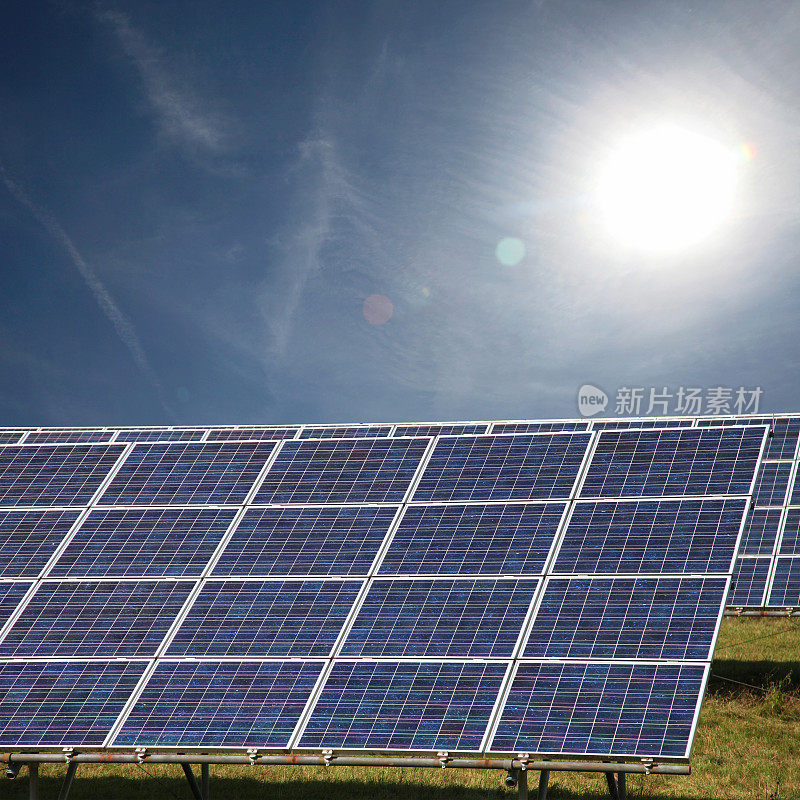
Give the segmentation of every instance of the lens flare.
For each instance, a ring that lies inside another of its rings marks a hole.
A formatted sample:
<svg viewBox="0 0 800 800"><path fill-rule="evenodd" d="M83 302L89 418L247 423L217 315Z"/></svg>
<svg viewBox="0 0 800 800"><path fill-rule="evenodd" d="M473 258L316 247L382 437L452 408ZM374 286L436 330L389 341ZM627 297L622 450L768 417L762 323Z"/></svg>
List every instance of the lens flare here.
<svg viewBox="0 0 800 800"><path fill-rule="evenodd" d="M384 295L380 294L373 294L366 298L363 304L362 311L365 318L370 324L377 326L385 324L393 316L393 305L390 299Z"/></svg>

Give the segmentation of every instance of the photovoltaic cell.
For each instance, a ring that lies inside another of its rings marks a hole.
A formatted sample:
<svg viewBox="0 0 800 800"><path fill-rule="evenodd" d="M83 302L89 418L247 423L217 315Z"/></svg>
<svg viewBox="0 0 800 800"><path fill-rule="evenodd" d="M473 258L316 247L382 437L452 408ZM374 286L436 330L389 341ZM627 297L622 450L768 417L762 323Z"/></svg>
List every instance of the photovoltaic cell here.
<svg viewBox="0 0 800 800"><path fill-rule="evenodd" d="M687 428L692 426L693 418L686 418L684 419L655 419L611 420L596 420L592 422L592 430L614 430L638 428L644 429L665 428Z"/></svg>
<svg viewBox="0 0 800 800"><path fill-rule="evenodd" d="M800 509L796 508L788 508L779 549L780 555L800 555Z"/></svg>
<svg viewBox="0 0 800 800"><path fill-rule="evenodd" d="M643 431L605 431L601 433L581 490L581 497L607 497L680 495L748 494L759 457L764 433L761 427L702 428Z"/></svg>
<svg viewBox="0 0 800 800"><path fill-rule="evenodd" d="M238 504L243 502L275 446L271 443L157 443L135 445L125 462L100 499L102 505Z"/></svg>
<svg viewBox="0 0 800 800"><path fill-rule="evenodd" d="M723 577L645 578L594 578L553 578L548 581L524 651L525 658L674 660L709 659L717 622L726 592L727 579Z"/></svg>
<svg viewBox="0 0 800 800"><path fill-rule="evenodd" d="M289 507L249 508L233 534L212 572L216 576L243 576L366 575L397 512L397 507L346 507L296 508Z"/></svg>
<svg viewBox="0 0 800 800"><path fill-rule="evenodd" d="M527 612L538 584L538 580L444 580L415 579L411 580L378 580L373 583L341 650L341 656L380 657L511 657Z"/></svg>
<svg viewBox="0 0 800 800"><path fill-rule="evenodd" d="M540 754L599 755L634 755L640 757L686 757L691 736L692 721L705 679L706 665L683 664L523 663L516 673L490 748L493 752L531 752Z"/></svg>
<svg viewBox="0 0 800 800"><path fill-rule="evenodd" d="M408 506L379 569L380 574L541 574L567 504L553 502L540 504L530 503L446 506Z"/></svg>
<svg viewBox="0 0 800 800"><path fill-rule="evenodd" d="M180 662L160 661L114 742L114 746L185 747L217 747L240 748L250 747L285 748L322 669L322 662Z"/></svg>
<svg viewBox="0 0 800 800"><path fill-rule="evenodd" d="M781 509L757 509L752 510L748 513L739 550L739 555L772 555L778 531L781 515Z"/></svg>
<svg viewBox="0 0 800 800"><path fill-rule="evenodd" d="M18 442L22 435L23 431L16 430L18 431L4 431L0 432L0 445L10 444L14 444Z"/></svg>
<svg viewBox="0 0 800 800"><path fill-rule="evenodd" d="M794 483L790 493L790 505L800 505L800 481L795 474Z"/></svg>
<svg viewBox="0 0 800 800"><path fill-rule="evenodd" d="M288 657L319 657L328 656L362 586L361 581L260 581L252 582L232 581L214 582L205 584L167 650L169 656Z"/></svg>
<svg viewBox="0 0 800 800"><path fill-rule="evenodd" d="M494 423L491 434L529 433L570 432L588 431L589 422L573 421L554 421L552 422L510 422L504 423L498 422Z"/></svg>
<svg viewBox="0 0 800 800"><path fill-rule="evenodd" d="M762 464L759 472L753 497L753 501L756 506L781 506L784 502L788 486L792 464L785 462L772 463L768 462Z"/></svg>
<svg viewBox="0 0 800 800"><path fill-rule="evenodd" d="M91 511L49 573L47 577L167 577L200 576L235 516L235 510L209 509L178 510L168 509L148 510L113 509Z"/></svg>
<svg viewBox="0 0 800 800"><path fill-rule="evenodd" d="M6 623L10 615L14 612L27 591L33 585L32 582L0 582L0 630Z"/></svg>
<svg viewBox="0 0 800 800"><path fill-rule="evenodd" d="M193 441L199 441L204 434L205 430L188 428L182 429L154 429L151 428L147 429L140 429L120 430L115 438L115 442Z"/></svg>
<svg viewBox="0 0 800 800"><path fill-rule="evenodd" d="M347 503L398 502L403 500L419 463L431 440L423 438L413 439L387 439L292 441L285 442L256 495L254 503Z"/></svg>
<svg viewBox="0 0 800 800"><path fill-rule="evenodd" d="M176 617L194 584L190 582L43 582L0 644L0 657L128 657L153 655Z"/></svg>
<svg viewBox="0 0 800 800"><path fill-rule="evenodd" d="M705 573L710 572L727 573L735 554L739 531L747 506L745 499L670 500L597 502L576 502L552 571L559 573L659 573L666 572Z"/></svg>
<svg viewBox="0 0 800 800"><path fill-rule="evenodd" d="M485 423L481 424L432 424L410 425L398 425L395 430L394 436L425 436L448 435L479 434L484 434L487 432L488 424Z"/></svg>
<svg viewBox="0 0 800 800"><path fill-rule="evenodd" d="M243 428L226 428L212 429L209 434L208 441L250 440L275 440L290 439L294 438L299 428L293 427L269 428Z"/></svg>
<svg viewBox="0 0 800 800"><path fill-rule="evenodd" d="M339 662L334 665L300 740L299 746L305 748L329 748L420 750L478 750L506 669L506 664L488 663Z"/></svg>
<svg viewBox="0 0 800 800"><path fill-rule="evenodd" d="M0 512L0 577L8 578L19 577L37 577L79 516L80 510L38 510L34 511L10 510Z"/></svg>
<svg viewBox="0 0 800 800"><path fill-rule="evenodd" d="M766 584L769 574L771 562L771 558L738 558L735 564L731 586L727 600L728 606L762 606Z"/></svg>
<svg viewBox="0 0 800 800"><path fill-rule="evenodd" d="M341 426L315 427L304 427L299 437L301 439L342 438L357 438L386 437L390 435L392 430L392 425L386 425L382 426Z"/></svg>
<svg viewBox="0 0 800 800"><path fill-rule="evenodd" d="M108 442L114 434L114 430L90 429L52 429L54 430L31 431L25 439L25 444L83 443L102 442Z"/></svg>
<svg viewBox="0 0 800 800"><path fill-rule="evenodd" d="M39 505L48 506L84 505L89 502L124 450L124 445L87 445L39 446L9 446L0 448L0 505L5 506Z"/></svg>
<svg viewBox="0 0 800 800"><path fill-rule="evenodd" d="M73 661L69 662L0 662L0 746L58 746L101 745L145 670L148 662L102 662Z"/></svg>
<svg viewBox="0 0 800 800"><path fill-rule="evenodd" d="M768 602L769 606L800 606L800 558L794 557L778 557L776 561L775 572Z"/></svg>
<svg viewBox="0 0 800 800"><path fill-rule="evenodd" d="M572 490L590 438L590 434L556 434L464 437L443 438L438 439L433 453L413 497L414 501L545 499L569 498Z"/></svg>
<svg viewBox="0 0 800 800"><path fill-rule="evenodd" d="M709 419L703 420L698 420L698 427L715 426L746 425L760 425L764 424L770 426L772 431L772 436L767 439L767 444L764 456L765 459L793 459L797 445L798 437L800 433L800 417L786 418L773 418L767 416L720 420Z"/></svg>

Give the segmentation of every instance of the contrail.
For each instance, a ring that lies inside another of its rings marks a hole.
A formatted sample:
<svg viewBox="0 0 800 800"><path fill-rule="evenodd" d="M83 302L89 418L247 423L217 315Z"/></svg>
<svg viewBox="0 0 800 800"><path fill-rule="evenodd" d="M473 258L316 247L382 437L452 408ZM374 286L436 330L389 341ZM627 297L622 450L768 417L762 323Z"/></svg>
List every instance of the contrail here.
<svg viewBox="0 0 800 800"><path fill-rule="evenodd" d="M175 415L166 401L165 392L143 349L140 341L131 323L119 308L103 284L92 269L86 262L58 221L48 212L35 204L23 189L9 177L2 162L0 162L0 176L9 193L30 212L33 216L58 243L64 248L85 282L104 314L114 327L118 336L129 352L134 362L142 374L156 391L159 401L166 412L174 419Z"/></svg>

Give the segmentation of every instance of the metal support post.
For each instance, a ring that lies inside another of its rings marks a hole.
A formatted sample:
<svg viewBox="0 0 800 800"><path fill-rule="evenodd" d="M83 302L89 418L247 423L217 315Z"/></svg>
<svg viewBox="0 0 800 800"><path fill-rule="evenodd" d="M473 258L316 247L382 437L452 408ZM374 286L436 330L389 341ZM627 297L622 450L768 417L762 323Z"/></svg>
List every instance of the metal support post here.
<svg viewBox="0 0 800 800"><path fill-rule="evenodd" d="M182 765L184 772L195 800L203 800L203 798L190 764L184 762Z"/></svg>
<svg viewBox="0 0 800 800"><path fill-rule="evenodd" d="M609 793L612 800L619 800L619 796L617 786L617 784L614 773L609 771L604 773L607 781Z"/></svg>
<svg viewBox="0 0 800 800"><path fill-rule="evenodd" d="M201 792L204 800L210 800L210 770L208 762L201 764Z"/></svg>
<svg viewBox="0 0 800 800"><path fill-rule="evenodd" d="M70 761L67 767L67 771L57 800L67 800L78 766L78 762Z"/></svg>
<svg viewBox="0 0 800 800"><path fill-rule="evenodd" d="M542 770L540 773L538 793L537 800L546 800L550 770Z"/></svg>
<svg viewBox="0 0 800 800"><path fill-rule="evenodd" d="M617 778L617 787L619 800L626 800L626 774L623 772L619 772Z"/></svg>
<svg viewBox="0 0 800 800"><path fill-rule="evenodd" d="M517 773L519 800L528 800L527 770L519 770Z"/></svg>
<svg viewBox="0 0 800 800"><path fill-rule="evenodd" d="M37 762L30 762L27 764L29 777L29 796L30 800L39 800L39 766Z"/></svg>

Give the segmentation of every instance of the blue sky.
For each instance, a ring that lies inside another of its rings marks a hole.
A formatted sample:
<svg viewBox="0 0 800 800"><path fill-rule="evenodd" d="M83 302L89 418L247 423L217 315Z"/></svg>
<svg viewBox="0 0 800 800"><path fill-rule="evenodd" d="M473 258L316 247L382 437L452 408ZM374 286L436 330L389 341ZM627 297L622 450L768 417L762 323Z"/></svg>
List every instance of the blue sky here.
<svg viewBox="0 0 800 800"><path fill-rule="evenodd" d="M613 396L619 387L762 387L762 410L798 410L800 243L800 6L791 2L265 2L12 2L0 30L0 419L4 425L246 423L574 417L578 387L589 382ZM732 146L751 142L757 155L743 167L734 219L703 245L665 258L618 248L597 232L591 178L621 133L655 120L674 120ZM498 260L497 245L510 236L524 243L525 257L511 266Z"/></svg>

